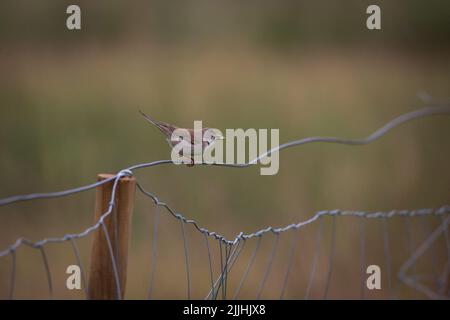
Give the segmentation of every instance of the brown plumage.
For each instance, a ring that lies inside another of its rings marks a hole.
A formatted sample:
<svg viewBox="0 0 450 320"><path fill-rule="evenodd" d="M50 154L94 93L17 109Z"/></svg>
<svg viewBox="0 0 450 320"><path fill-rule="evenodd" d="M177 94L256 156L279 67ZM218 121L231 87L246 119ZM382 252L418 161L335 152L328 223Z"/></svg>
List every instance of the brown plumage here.
<svg viewBox="0 0 450 320"><path fill-rule="evenodd" d="M177 129L182 129L178 127L161 121L159 121L154 119L143 112L139 110L142 116L149 122L160 130L164 135L171 149L180 143L184 142L182 139L177 141L178 140L171 140L173 132ZM190 141L189 141L192 146L190 155L194 155L197 150L194 146L201 144L202 146L202 151L208 146L213 143L217 139L223 139L222 135L212 135L210 140L205 140L204 137L205 132L211 128L202 128L202 136L200 141L196 141L197 138L194 133L194 129L183 129L188 131L190 135ZM187 166L194 166L194 161L191 156L185 156L191 159L191 165ZM181 149L180 151L180 156L183 156Z"/></svg>

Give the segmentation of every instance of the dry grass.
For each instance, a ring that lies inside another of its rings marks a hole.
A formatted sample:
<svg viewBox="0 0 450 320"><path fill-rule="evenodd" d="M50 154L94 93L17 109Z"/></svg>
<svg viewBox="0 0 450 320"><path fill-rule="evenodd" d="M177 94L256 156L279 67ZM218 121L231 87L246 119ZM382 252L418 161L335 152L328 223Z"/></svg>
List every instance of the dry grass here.
<svg viewBox="0 0 450 320"><path fill-rule="evenodd" d="M3 171L0 196L38 191L56 190L91 182L97 172L115 172L127 165L169 157L167 147L159 133L146 125L137 114L139 107L165 121L187 125L198 119L220 128L280 128L282 141L313 135L365 136L394 116L421 106L414 94L422 89L438 97L448 95L450 67L448 58L360 48L349 49L311 48L285 54L266 51L235 43L221 43L202 48L162 48L132 44L108 48L94 47L55 52L42 48L13 49L0 62L1 69L8 72L1 75L0 166ZM370 210L398 208L435 207L448 202L449 173L447 169L450 129L447 119L428 119L404 126L372 145L360 148L324 145L307 146L281 153L281 173L272 177L260 177L256 168L241 170L199 167L160 167L137 172L138 180L177 210L200 221L202 225L233 238L240 231L251 232L268 225L281 226L306 219L318 210L336 208ZM82 230L93 221L93 193L59 200L29 203L0 208L0 244L3 249L20 236L36 239ZM166 217L161 232L155 293L158 298L183 298L185 294L184 258L179 224ZM358 225L346 218L338 221L338 243L330 297L350 298L359 295ZM144 298L148 285L153 208L138 196L130 256L128 298ZM25 298L45 298L46 286L43 269L38 254L22 248L18 254L17 296ZM314 226L301 235L286 298L303 297L314 248ZM188 230L194 297L201 298L209 286L206 252L200 235ZM64 298L76 298L82 295L64 290L65 267L75 261L67 245L51 245L48 252L57 295ZM262 297L277 298L286 265L290 235L280 238L280 249ZM264 270L271 243L268 236L240 296L253 297ZM368 262L383 264L381 235L375 222L371 222L368 232ZM403 222L396 221L392 226L392 243L397 267L405 257ZM312 293L317 298L322 296L328 257L321 254L317 281ZM0 285L2 297L7 293L9 260L0 259ZM251 251L247 249L231 275L230 289L235 286ZM85 263L89 257L90 239L80 243ZM328 248L329 230L324 241L324 253Z"/></svg>

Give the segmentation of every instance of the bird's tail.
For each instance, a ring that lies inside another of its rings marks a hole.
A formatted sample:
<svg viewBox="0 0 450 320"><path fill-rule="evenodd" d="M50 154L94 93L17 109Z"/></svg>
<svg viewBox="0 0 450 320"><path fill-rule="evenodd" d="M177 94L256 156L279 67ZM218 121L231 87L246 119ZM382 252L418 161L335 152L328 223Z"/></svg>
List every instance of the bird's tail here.
<svg viewBox="0 0 450 320"><path fill-rule="evenodd" d="M169 124L159 121L156 120L151 117L143 112L144 111L139 110L139 111L144 118L156 127L164 134L169 137L170 137L172 133L175 128Z"/></svg>

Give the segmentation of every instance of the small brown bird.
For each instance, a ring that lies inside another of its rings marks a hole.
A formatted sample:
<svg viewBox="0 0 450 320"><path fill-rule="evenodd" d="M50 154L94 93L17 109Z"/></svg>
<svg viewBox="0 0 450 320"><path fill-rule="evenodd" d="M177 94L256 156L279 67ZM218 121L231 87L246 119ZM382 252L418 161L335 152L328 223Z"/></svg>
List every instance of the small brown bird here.
<svg viewBox="0 0 450 320"><path fill-rule="evenodd" d="M188 129L180 128L170 124L156 120L139 110L142 116L153 125L159 129L164 135L170 147L173 148L180 143L185 144L190 144L182 149L191 149L190 155L183 155L180 149L180 156L185 156L191 160L191 164L187 166L194 166L194 161L192 156L203 152L208 146L212 146L215 141L224 139L219 130L215 129L207 128L202 128L201 140L199 141L198 137L194 134L194 129ZM173 132L178 129L183 129L188 131L191 139L183 139L183 137L179 137L176 139L172 140L172 136ZM209 130L208 136L205 136L205 132ZM201 148L198 146L201 145Z"/></svg>

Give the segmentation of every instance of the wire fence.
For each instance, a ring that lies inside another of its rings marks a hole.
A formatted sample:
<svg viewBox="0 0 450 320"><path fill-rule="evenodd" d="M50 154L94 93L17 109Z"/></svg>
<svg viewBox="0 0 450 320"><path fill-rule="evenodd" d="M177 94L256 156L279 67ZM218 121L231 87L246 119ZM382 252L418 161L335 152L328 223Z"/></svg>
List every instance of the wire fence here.
<svg viewBox="0 0 450 320"><path fill-rule="evenodd" d="M296 298L311 298L311 294L318 272L319 256L323 246L324 220L331 219L331 238L323 293L322 298L328 298L333 271L333 262L335 258L336 228L336 219L343 217L358 218L360 227L360 297L364 300L366 293L366 270L367 250L366 231L368 221L375 220L380 221L389 297L394 298L399 294L396 288L400 282L431 299L449 298L450 252L450 242L448 232L450 206L446 205L436 208L409 210L393 210L386 212L373 212L334 210L317 212L310 218L304 221L277 228L272 226L247 234L241 232L233 238L229 239L218 233L201 226L198 222L176 211L149 191L138 180L137 189L155 205L151 251L150 283L148 289L147 298L153 298L155 289L155 272L158 262L158 231L162 211L178 221L183 242L186 295L187 300L192 298L192 264L187 232L188 226L201 235L207 255L209 289L204 295L204 299L237 299L254 266L257 255L261 249L261 240L273 234L272 244L265 262L263 275L259 281L254 298L261 299L272 270L281 237L290 231L294 233L288 249L288 255L281 281L278 296L281 300L285 297L290 277L293 272L294 257L298 249L299 232L309 225L317 224L317 231L314 241L314 254L310 262L310 269L304 295ZM132 176L135 170L167 164L172 164L172 160L162 160L149 163L138 164L122 170L112 177L83 187L52 193L40 193L16 196L0 199L0 206L11 205L18 202L61 197L93 189L105 183L113 183L112 192L108 208L94 224L80 233L71 233L58 237L49 237L35 242L22 237L0 253L0 259L10 259L9 286L7 298L14 299L15 295L17 266L16 252L22 246L27 246L40 252L46 274L49 296L53 297L53 278L46 252L46 246L51 243L70 243L78 265L81 269L83 288L88 299L86 270L83 265L77 240L85 237L97 230L102 231L108 244L116 290L116 298L120 299L121 292L117 262L110 235L105 224L105 219L110 216L116 203L116 192L119 180L124 177ZM362 139L348 139L332 137L311 137L282 144L246 164L213 164L213 165L242 168L254 164L266 156L284 149L309 143L321 142L354 145L363 145L375 141L397 126L411 120L431 116L450 115L450 108L448 104L442 103L404 114L390 121L367 137ZM405 234L409 248L409 256L396 273L393 269L391 243L388 230L388 221L395 217L404 218L408 227ZM443 271L438 273L435 261L433 265L434 274L420 277L414 269L419 258L429 251L433 244L440 238L444 239L446 252L438 254L441 258L446 256ZM424 242L415 245L409 221L420 217L439 219L439 225L428 232ZM246 264L242 272L235 277L234 291L229 286L229 277L237 261ZM249 254L246 261L239 261L249 242L255 242L253 250ZM213 271L214 260L220 266L218 272ZM434 282L433 286L428 285L426 279L431 277ZM216 246L217 250L213 250L211 246Z"/></svg>

